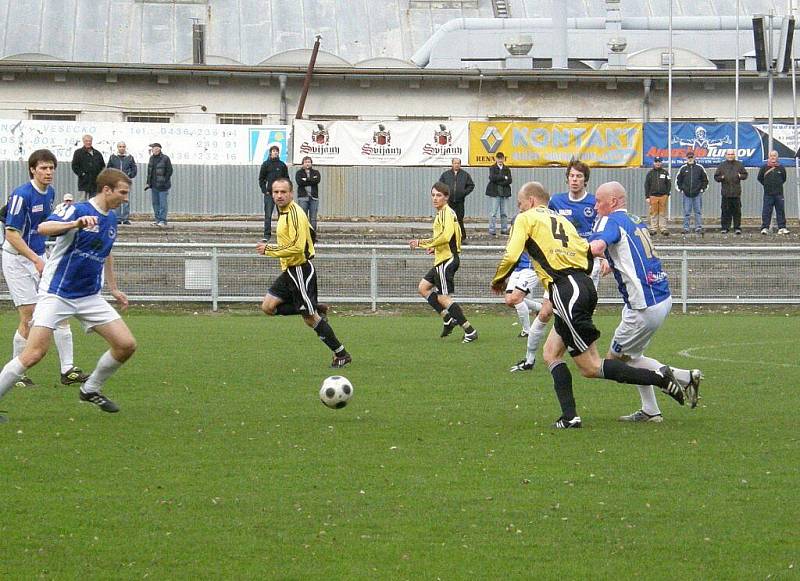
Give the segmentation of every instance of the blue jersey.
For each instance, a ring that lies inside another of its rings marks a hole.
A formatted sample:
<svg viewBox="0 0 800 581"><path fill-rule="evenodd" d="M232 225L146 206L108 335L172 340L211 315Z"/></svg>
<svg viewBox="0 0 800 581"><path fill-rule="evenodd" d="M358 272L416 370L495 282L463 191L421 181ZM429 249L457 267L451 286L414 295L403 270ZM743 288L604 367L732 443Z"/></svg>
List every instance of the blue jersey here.
<svg viewBox="0 0 800 581"><path fill-rule="evenodd" d="M526 269L532 268L531 260L529 255L527 251L523 251L519 258L514 271L518 271ZM513 223L516 218L516 215L512 221L512 229L513 227Z"/></svg>
<svg viewBox="0 0 800 581"><path fill-rule="evenodd" d="M661 262L654 252L647 228L640 218L630 214L624 209L619 209L607 216L599 217L590 240L603 240L607 245L605 256L613 270L623 300L631 309L642 309L660 303L671 296L669 287L667 274L662 270Z"/></svg>
<svg viewBox="0 0 800 581"><path fill-rule="evenodd" d="M45 246L46 238L38 233L38 227L41 222L45 221L52 211L56 191L49 185L44 193L35 188L31 181L15 189L9 197L6 223L6 227L14 229L20 232L22 238L32 251L41 256L45 253ZM7 241L4 248L11 253L18 253Z"/></svg>
<svg viewBox="0 0 800 581"><path fill-rule="evenodd" d="M50 257L46 263L39 288L41 291L69 299L74 299L89 296L100 292L103 284L103 268L117 235L117 218L115 212L104 214L90 201L76 204L50 216L48 220L70 222L82 216L97 216L97 223L94 227L83 229L73 229L58 237Z"/></svg>
<svg viewBox="0 0 800 581"><path fill-rule="evenodd" d="M571 200L568 193L563 193L555 194L551 197L548 208L565 217L574 225L579 235L584 238L589 238L597 215L595 207L595 195L586 192L580 200Z"/></svg>

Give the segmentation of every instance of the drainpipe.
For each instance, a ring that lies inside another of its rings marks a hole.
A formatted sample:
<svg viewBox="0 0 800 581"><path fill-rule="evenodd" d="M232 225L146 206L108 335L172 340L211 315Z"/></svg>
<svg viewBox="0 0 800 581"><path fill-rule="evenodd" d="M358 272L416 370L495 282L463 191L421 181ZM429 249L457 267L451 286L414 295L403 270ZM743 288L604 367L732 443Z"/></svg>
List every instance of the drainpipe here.
<svg viewBox="0 0 800 581"><path fill-rule="evenodd" d="M287 105L286 89L288 78L287 74L282 74L278 77L280 88L280 124L285 125L288 123Z"/></svg>
<svg viewBox="0 0 800 581"><path fill-rule="evenodd" d="M642 106L642 119L643 123L649 122L649 101L651 90L652 85L652 81L649 77L643 80L643 84L644 92Z"/></svg>

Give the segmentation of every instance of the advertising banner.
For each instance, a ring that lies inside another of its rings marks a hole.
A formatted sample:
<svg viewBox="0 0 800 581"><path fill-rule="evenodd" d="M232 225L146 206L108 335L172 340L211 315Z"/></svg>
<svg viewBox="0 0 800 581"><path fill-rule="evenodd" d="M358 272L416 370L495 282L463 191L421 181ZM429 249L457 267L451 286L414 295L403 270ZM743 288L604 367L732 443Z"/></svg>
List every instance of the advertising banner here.
<svg viewBox="0 0 800 581"><path fill-rule="evenodd" d="M716 166L724 160L726 150L735 148L735 125L731 123L690 123L672 123L672 150L673 166L677 167L685 163L686 151L694 150L696 162L706 166ZM745 166L754 167L762 165L765 156L760 135L752 125L747 123L739 123L739 148L736 156ZM651 166L653 158L657 156L662 157L666 164L669 151L666 146L668 139L668 124L663 122L645 124L643 160L645 166Z"/></svg>
<svg viewBox="0 0 800 581"><path fill-rule="evenodd" d="M614 122L582 123L550 123L513 121L509 122L470 122L470 165L493 165L494 155L499 151L504 152L508 166L525 167L566 166L572 158L577 158L594 167L635 167L641 165L641 153L643 134L641 123Z"/></svg>
<svg viewBox="0 0 800 581"><path fill-rule="evenodd" d="M444 121L440 122L414 121L363 122L359 121L335 121L331 122L296 120L293 126L294 135L293 146L293 163L300 164L304 156L310 156L316 165L382 165L405 166L449 166L454 156L466 161L468 146L468 123L464 121Z"/></svg>
<svg viewBox="0 0 800 581"><path fill-rule="evenodd" d="M773 123L773 136L772 149L777 151L781 162L785 165L795 165L795 158L800 148L800 141L796 137L795 127L793 124L779 123ZM769 151L769 128L768 124L754 124L753 126L759 134L762 144L762 148L765 153L766 158Z"/></svg>
<svg viewBox="0 0 800 581"><path fill-rule="evenodd" d="M82 135L92 134L94 148L101 152L106 160L116 149L116 142L125 141L128 150L139 163L149 160L149 143L159 142L165 154L169 156L173 164L228 165L242 165L259 164L268 157L269 148L273 145L279 146L283 161L288 157L289 126L255 126L167 123L133 123L0 120L0 160L26 160L35 149L49 148L61 162L70 162L76 148L82 147Z"/></svg>

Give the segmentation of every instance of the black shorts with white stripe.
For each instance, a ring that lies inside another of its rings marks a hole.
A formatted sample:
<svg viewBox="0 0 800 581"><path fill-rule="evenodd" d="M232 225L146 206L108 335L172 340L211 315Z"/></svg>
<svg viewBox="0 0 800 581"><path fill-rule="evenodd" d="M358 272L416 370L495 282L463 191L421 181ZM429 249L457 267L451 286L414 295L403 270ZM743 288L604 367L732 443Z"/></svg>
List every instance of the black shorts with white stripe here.
<svg viewBox="0 0 800 581"><path fill-rule="evenodd" d="M595 326L592 319L598 300L597 293L593 282L589 276L582 272L567 275L550 285L550 297L557 315L554 324L554 328L566 345L571 356L577 356L588 350L590 345L600 337L600 332Z"/></svg>
<svg viewBox="0 0 800 581"><path fill-rule="evenodd" d="M455 274L459 268L460 264L459 256L454 254L450 259L444 261L430 269L425 275L423 279L429 282L436 287L441 295L448 295L453 294L455 289L454 280Z"/></svg>
<svg viewBox="0 0 800 581"><path fill-rule="evenodd" d="M269 294L281 299L284 303L296 306L300 314L314 314L318 303L317 294L317 279L315 270L311 260L303 264L298 266L291 266L276 279L269 290Z"/></svg>

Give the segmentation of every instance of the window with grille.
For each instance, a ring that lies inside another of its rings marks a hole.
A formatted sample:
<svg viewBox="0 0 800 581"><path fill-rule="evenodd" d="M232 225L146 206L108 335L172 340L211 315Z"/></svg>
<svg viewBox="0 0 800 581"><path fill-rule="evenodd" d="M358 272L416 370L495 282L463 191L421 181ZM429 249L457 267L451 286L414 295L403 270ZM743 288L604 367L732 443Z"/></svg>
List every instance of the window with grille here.
<svg viewBox="0 0 800 581"><path fill-rule="evenodd" d="M171 123L171 115L167 114L141 113L128 113L126 116L126 121L134 123Z"/></svg>
<svg viewBox="0 0 800 581"><path fill-rule="evenodd" d="M33 120L65 121L77 121L77 112L61 111L30 111L30 119Z"/></svg>
<svg viewBox="0 0 800 581"><path fill-rule="evenodd" d="M219 114L216 121L220 124L245 125L261 125L263 121L263 116L251 114Z"/></svg>

